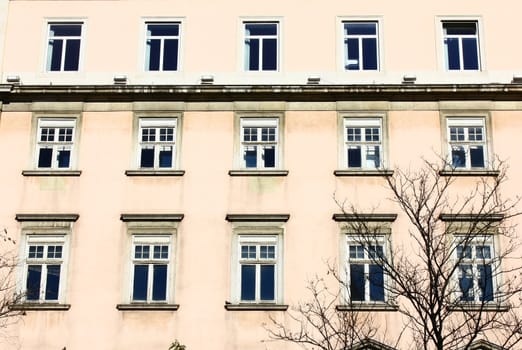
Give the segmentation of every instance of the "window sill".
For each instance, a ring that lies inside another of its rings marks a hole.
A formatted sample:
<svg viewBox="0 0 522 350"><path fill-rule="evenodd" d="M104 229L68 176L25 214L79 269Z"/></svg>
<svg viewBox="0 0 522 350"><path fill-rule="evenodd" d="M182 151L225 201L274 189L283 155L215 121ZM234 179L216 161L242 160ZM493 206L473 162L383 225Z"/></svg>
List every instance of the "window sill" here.
<svg viewBox="0 0 522 350"><path fill-rule="evenodd" d="M224 306L226 310L231 311L285 311L288 309L288 305L276 304L261 303L259 304L225 304Z"/></svg>
<svg viewBox="0 0 522 350"><path fill-rule="evenodd" d="M64 311L69 310L71 306L70 304L48 303L24 303L11 305L9 307L10 310L23 311L60 311Z"/></svg>
<svg viewBox="0 0 522 350"><path fill-rule="evenodd" d="M116 308L121 311L175 311L179 309L179 304L156 303L152 303L148 304L144 303L134 303L132 304L116 304Z"/></svg>
<svg viewBox="0 0 522 350"><path fill-rule="evenodd" d="M392 176L394 172L393 170L378 170L380 169L372 170L351 170L345 169L343 170L334 170L334 175L337 176L386 176L384 177Z"/></svg>
<svg viewBox="0 0 522 350"><path fill-rule="evenodd" d="M182 176L186 173L185 172L184 170L154 170L139 169L135 170L126 170L125 173L126 176Z"/></svg>
<svg viewBox="0 0 522 350"><path fill-rule="evenodd" d="M288 170L276 170L256 169L248 170L244 169L246 170L229 170L228 174L231 176L273 176L271 177L287 176L289 172Z"/></svg>
<svg viewBox="0 0 522 350"><path fill-rule="evenodd" d="M348 304L339 305L335 306L337 311L396 311L399 309L398 305L386 303L381 303L377 302L371 303L355 303L347 305Z"/></svg>
<svg viewBox="0 0 522 350"><path fill-rule="evenodd" d="M482 177L486 176L495 177L499 176L500 172L499 170L476 169L464 169L462 170L443 170L439 171L439 175L442 176L482 176Z"/></svg>
<svg viewBox="0 0 522 350"><path fill-rule="evenodd" d="M478 311L487 312L506 312L511 308L507 304L495 303L481 303L465 302L457 303L449 307L449 311L460 312L480 312Z"/></svg>
<svg viewBox="0 0 522 350"><path fill-rule="evenodd" d="M81 175L82 171L80 170L23 170L22 173L23 176L74 176L76 177Z"/></svg>

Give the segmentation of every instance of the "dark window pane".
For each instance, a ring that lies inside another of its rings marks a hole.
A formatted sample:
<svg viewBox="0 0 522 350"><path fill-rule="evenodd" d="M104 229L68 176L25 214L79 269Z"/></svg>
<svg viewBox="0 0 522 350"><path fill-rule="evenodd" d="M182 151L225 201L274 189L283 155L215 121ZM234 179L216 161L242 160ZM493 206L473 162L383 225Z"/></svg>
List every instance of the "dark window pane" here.
<svg viewBox="0 0 522 350"><path fill-rule="evenodd" d="M345 33L349 35L375 35L376 33L376 24L374 23L361 22L357 23L345 23Z"/></svg>
<svg viewBox="0 0 522 350"><path fill-rule="evenodd" d="M366 157L368 162L367 166L370 167L375 168L379 168L380 166L380 150L378 146L368 146L367 152L367 156Z"/></svg>
<svg viewBox="0 0 522 350"><path fill-rule="evenodd" d="M160 51L161 41L156 39L152 40L153 39L149 39L147 42L148 58L148 67L145 67L150 71L159 71L160 67Z"/></svg>
<svg viewBox="0 0 522 350"><path fill-rule="evenodd" d="M176 24L172 24L164 23L162 24L148 24L147 27L148 31L148 35L155 36L177 36L179 33L179 26Z"/></svg>
<svg viewBox="0 0 522 350"><path fill-rule="evenodd" d="M350 264L350 293L351 301L364 301L365 295L365 286L364 269L364 265Z"/></svg>
<svg viewBox="0 0 522 350"><path fill-rule="evenodd" d="M49 49L51 53L49 58L51 62L48 62L48 69L51 71L59 71L61 70L62 48L63 44L63 40L59 40L53 39L49 41Z"/></svg>
<svg viewBox="0 0 522 350"><path fill-rule="evenodd" d="M345 68L349 70L359 70L360 65L359 56L359 40L357 39L347 39L345 45L346 45L347 55L347 61L345 64Z"/></svg>
<svg viewBox="0 0 522 350"><path fill-rule="evenodd" d="M493 282L491 265L487 264L488 265L478 265L479 277L479 281L478 281L481 292L481 301L492 301L494 296L493 289Z"/></svg>
<svg viewBox="0 0 522 350"><path fill-rule="evenodd" d="M348 167L361 167L362 164L361 149L358 145L357 147L349 147L348 150Z"/></svg>
<svg viewBox="0 0 522 350"><path fill-rule="evenodd" d="M485 166L484 161L484 154L483 147L481 146L470 146L470 157L471 167L483 167Z"/></svg>
<svg viewBox="0 0 522 350"><path fill-rule="evenodd" d="M375 301L384 301L384 275L382 266L376 265L369 265L369 271L370 277L369 275L370 289L370 300Z"/></svg>
<svg viewBox="0 0 522 350"><path fill-rule="evenodd" d="M271 147L265 147L264 150L264 167L267 168L271 168L275 167L275 147L273 146Z"/></svg>
<svg viewBox="0 0 522 350"><path fill-rule="evenodd" d="M263 56L262 69L266 71L267 70L277 70L277 39L264 39L263 42Z"/></svg>
<svg viewBox="0 0 522 350"><path fill-rule="evenodd" d="M363 70L377 70L377 43L376 39L365 38L362 40L363 50Z"/></svg>
<svg viewBox="0 0 522 350"><path fill-rule="evenodd" d="M60 271L61 265L47 265L47 276L46 281L45 300L58 300L59 292L60 275Z"/></svg>
<svg viewBox="0 0 522 350"><path fill-rule="evenodd" d="M446 34L453 35L475 35L476 33L476 23L472 22L466 23L459 22L455 22L453 23L446 23L445 22L444 27L446 30Z"/></svg>
<svg viewBox="0 0 522 350"><path fill-rule="evenodd" d="M471 265L460 265L459 268L461 276L459 278L459 286L462 293L461 298L462 301L474 301L473 292L473 280L472 269Z"/></svg>
<svg viewBox="0 0 522 350"><path fill-rule="evenodd" d="M178 39L169 39L164 41L164 46L163 69L165 71L173 71L177 70L178 62Z"/></svg>
<svg viewBox="0 0 522 350"><path fill-rule="evenodd" d="M466 166L466 155L465 151L463 147L455 146L456 147L452 147L452 166L455 168L461 168Z"/></svg>
<svg viewBox="0 0 522 350"><path fill-rule="evenodd" d="M477 40L474 38L463 38L462 41L463 58L464 70L479 70L478 51Z"/></svg>
<svg viewBox="0 0 522 350"><path fill-rule="evenodd" d="M167 265L153 265L153 283L152 300L157 301L166 300L167 275Z"/></svg>
<svg viewBox="0 0 522 350"><path fill-rule="evenodd" d="M148 265L135 265L134 268L133 294L132 299L136 301L147 301L147 295L148 273Z"/></svg>
<svg viewBox="0 0 522 350"><path fill-rule="evenodd" d="M81 34L81 24L53 24L55 25L50 25L50 36L80 36Z"/></svg>
<svg viewBox="0 0 522 350"><path fill-rule="evenodd" d="M52 164L52 156L53 152L52 148L42 148L39 150L38 167L39 168L50 168Z"/></svg>
<svg viewBox="0 0 522 350"><path fill-rule="evenodd" d="M162 168L168 168L172 167L172 149L168 150L161 150L159 153L159 167Z"/></svg>
<svg viewBox="0 0 522 350"><path fill-rule="evenodd" d="M250 23L252 24L247 24L245 25L246 31L246 35L277 35L277 24L275 23Z"/></svg>
<svg viewBox="0 0 522 350"><path fill-rule="evenodd" d="M275 265L261 265L261 300L275 300Z"/></svg>
<svg viewBox="0 0 522 350"><path fill-rule="evenodd" d="M70 164L70 150L60 150L62 151L58 151L58 167L61 168L69 168Z"/></svg>
<svg viewBox="0 0 522 350"><path fill-rule="evenodd" d="M249 70L254 71L259 70L259 40L257 39L249 39L245 41L245 47L247 58L246 66L247 70Z"/></svg>
<svg viewBox="0 0 522 350"><path fill-rule="evenodd" d="M80 40L67 40L66 46L65 57L64 67L64 71L77 71L79 66L80 44Z"/></svg>
<svg viewBox="0 0 522 350"><path fill-rule="evenodd" d="M154 149L152 148L143 148L141 151L141 158L140 167L145 168L154 167Z"/></svg>
<svg viewBox="0 0 522 350"><path fill-rule="evenodd" d="M257 147L253 147L255 148L247 149L246 148L245 152L244 156L246 168L256 168L257 166Z"/></svg>
<svg viewBox="0 0 522 350"><path fill-rule="evenodd" d="M241 300L247 301L251 301L255 300L255 272L256 268L255 265L241 265Z"/></svg>
<svg viewBox="0 0 522 350"><path fill-rule="evenodd" d="M446 38L445 40L448 65L448 69L451 70L458 70L462 67L460 67L459 48L459 42L457 38Z"/></svg>
<svg viewBox="0 0 522 350"><path fill-rule="evenodd" d="M28 269L26 285L26 300L39 300L40 290L41 274L42 266L40 265L28 265Z"/></svg>

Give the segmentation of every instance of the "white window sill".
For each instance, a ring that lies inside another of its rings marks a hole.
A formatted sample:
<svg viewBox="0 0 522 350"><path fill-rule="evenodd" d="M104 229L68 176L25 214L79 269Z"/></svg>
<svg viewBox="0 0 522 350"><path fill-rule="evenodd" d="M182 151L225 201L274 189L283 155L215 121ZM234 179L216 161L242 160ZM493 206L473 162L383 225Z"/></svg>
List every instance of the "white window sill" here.
<svg viewBox="0 0 522 350"><path fill-rule="evenodd" d="M228 174L231 176L272 176L276 177L283 176L287 176L289 172L288 170L284 170L254 169L245 169L241 170L229 170Z"/></svg>
<svg viewBox="0 0 522 350"><path fill-rule="evenodd" d="M361 302L359 303L345 304L336 306L336 311L398 311L398 305L388 303L380 302Z"/></svg>
<svg viewBox="0 0 522 350"><path fill-rule="evenodd" d="M392 176L394 172L392 171L394 170L380 169L372 169L374 170L367 169L363 170L363 169L345 169L341 170L334 170L334 175L337 176Z"/></svg>
<svg viewBox="0 0 522 350"><path fill-rule="evenodd" d="M155 169L157 170L151 169L137 169L135 170L126 170L125 173L126 176L182 176L185 174L185 170L163 170Z"/></svg>
<svg viewBox="0 0 522 350"><path fill-rule="evenodd" d="M35 303L28 302L24 303L11 305L9 307L10 310L29 311L64 311L69 310L71 306L70 304L50 303L41 303L33 302Z"/></svg>
<svg viewBox="0 0 522 350"><path fill-rule="evenodd" d="M61 170L40 169L36 170L23 170L22 173L23 176L69 176L76 177L81 175L82 171L80 170Z"/></svg>
<svg viewBox="0 0 522 350"><path fill-rule="evenodd" d="M229 311L285 311L288 309L288 305L268 303L248 304L250 303L238 304L230 304L226 303L224 306L225 309Z"/></svg>
<svg viewBox="0 0 522 350"><path fill-rule="evenodd" d="M121 311L175 311L179 309L179 304L157 303L133 303L129 304L116 304L116 308Z"/></svg>
<svg viewBox="0 0 522 350"><path fill-rule="evenodd" d="M453 305L449 306L449 311L460 312L506 312L510 309L510 305L494 302L486 302L482 303L478 302L458 302Z"/></svg>
<svg viewBox="0 0 522 350"><path fill-rule="evenodd" d="M442 176L488 176L495 177L499 176L500 172L499 170L479 169L450 169L448 170L443 170L439 171L439 175Z"/></svg>

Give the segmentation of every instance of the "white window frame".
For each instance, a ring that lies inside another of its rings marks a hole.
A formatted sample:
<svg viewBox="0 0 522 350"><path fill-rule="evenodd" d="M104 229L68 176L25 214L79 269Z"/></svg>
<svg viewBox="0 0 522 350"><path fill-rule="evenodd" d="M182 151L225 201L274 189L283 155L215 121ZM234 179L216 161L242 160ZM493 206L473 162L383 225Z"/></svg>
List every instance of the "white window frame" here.
<svg viewBox="0 0 522 350"><path fill-rule="evenodd" d="M130 299L132 303L138 303L142 302L147 303L166 303L169 298L171 285L169 282L170 271L172 268L172 239L171 235L157 235L135 234L132 238L133 243L132 245L131 258L132 262L131 277L132 285L130 289L131 292ZM145 300L138 300L134 299L134 293L135 271L134 267L137 265L146 265L148 270L148 276L146 293L147 297ZM165 292L165 300L153 300L153 292L154 270L154 265L166 265L167 273ZM149 252L150 256L149 258L136 258L136 247L137 245L148 246L150 250ZM168 258L154 258L154 246L167 246Z"/></svg>
<svg viewBox="0 0 522 350"><path fill-rule="evenodd" d="M182 25L181 20L169 20L165 19L163 20L145 20L144 25L144 58L144 62L143 67L145 72L176 72L180 70L181 45ZM163 70L164 50L164 43L166 39L177 39L177 64L175 70ZM160 48L160 55L159 70L151 70L148 68L149 58L147 57L148 51L147 47L147 43L149 39L158 39L161 41ZM178 35L168 36L148 36L148 26L156 24L171 25L176 25L178 28Z"/></svg>
<svg viewBox="0 0 522 350"><path fill-rule="evenodd" d="M152 117L139 117L138 123L137 140L137 168L144 170L167 170L176 169L178 161L177 162L178 126L178 117L160 117L156 118ZM142 149L147 147L150 148L151 146L154 151L154 163L152 167L141 167L142 155ZM167 147L172 147L172 152L171 167L160 167L160 153L161 149ZM173 128L173 141L160 141L160 129ZM143 129L154 129L156 141L143 141Z"/></svg>
<svg viewBox="0 0 522 350"><path fill-rule="evenodd" d="M48 19L46 27L45 55L44 70L48 73L74 73L82 70L82 60L85 37L85 21L82 19L76 19L72 18L70 19ZM65 70L65 58L66 42L69 40L80 40L78 59L78 70ZM79 25L81 29L81 34L78 36L51 36L51 25ZM52 40L63 40L64 44L62 47L60 69L58 70L51 70L51 62L52 52L49 43Z"/></svg>
<svg viewBox="0 0 522 350"><path fill-rule="evenodd" d="M280 136L281 132L280 121L280 117L240 117L239 134L239 168L247 170L272 170L281 168L280 156L281 148ZM274 146L274 167L264 167L264 146ZM245 156L245 153L248 147L254 147L256 150L256 167L247 167ZM261 137L263 128L275 128L275 141L262 141ZM257 132L257 141L244 141L246 128L254 128Z"/></svg>
<svg viewBox="0 0 522 350"><path fill-rule="evenodd" d="M354 19L348 20L346 19L342 21L342 33L343 41L342 39L343 53L343 69L346 71L380 71L380 56L381 56L380 52L381 48L380 41L380 24L378 20L374 19L372 20ZM374 69L364 69L364 56L362 42L363 39L369 39L375 39L376 43L376 63L377 67ZM375 30L376 34L354 34L350 35L345 33L345 25L353 23L367 23L375 24ZM359 69L348 69L348 47L347 40L350 39L358 39L359 53L358 51L359 63Z"/></svg>
<svg viewBox="0 0 522 350"><path fill-rule="evenodd" d="M383 117L349 117L345 116L343 119L343 164L344 164L343 168L354 170L378 170L384 167L384 154L383 145L384 139ZM361 167L350 167L349 164L348 150L353 147L359 147L361 152ZM379 154L379 166L369 166L368 151L368 147L377 147ZM365 138L367 129L375 129L376 127L379 131L379 141L366 141ZM361 140L357 141L358 140L348 141L348 128L355 128L360 130Z"/></svg>
<svg viewBox="0 0 522 350"><path fill-rule="evenodd" d="M242 43L242 69L246 72L279 72L281 64L281 21L277 19L264 18L262 19L253 19L243 19L241 23ZM265 39L276 39L276 69L272 70L264 70L262 65L263 49L262 41ZM249 24L272 24L276 25L277 35L247 35L246 30L246 26ZM250 57L247 53L247 45L246 43L247 39L254 39L259 40L259 54L258 52L259 60L259 65L257 70L249 70Z"/></svg>
<svg viewBox="0 0 522 350"><path fill-rule="evenodd" d="M448 145L448 162L451 167L456 170L486 169L489 163L488 138L486 123L486 117L446 117L446 134ZM484 166L472 167L471 160L471 149L480 145L483 149L483 156ZM465 165L461 167L455 167L453 160L453 149L456 147L463 147L465 154ZM462 128L464 133L464 140L461 141L457 140L451 140L451 128ZM474 140L469 140L470 128L482 128L482 140L478 141Z"/></svg>
<svg viewBox="0 0 522 350"><path fill-rule="evenodd" d="M496 249L494 235L479 235L471 237L464 234L453 234L453 250L454 258L457 263L455 275L455 281L456 287L455 289L457 302L462 303L482 304L483 303L498 303L499 301L497 296L498 286L497 276L499 273L498 261L496 257ZM479 286L480 273L478 270L478 265L489 265L491 269L491 278L492 300L481 300L482 292ZM460 279L462 275L461 265L471 265L472 289L472 300L462 300L462 291L460 285ZM489 247L489 258L482 257L477 257L477 246L485 246ZM463 244L463 248L470 248L471 258L459 257L459 246Z"/></svg>
<svg viewBox="0 0 522 350"><path fill-rule="evenodd" d="M351 234L346 234L346 263L345 267L346 281L346 285L344 289L345 304L373 304L380 303L385 304L389 302L387 286L390 282L383 266L383 292L384 300L370 300L370 290L369 265L377 265L377 261L369 257L368 253L368 249L364 248L364 258L354 258L350 257L350 246L354 245L366 247L372 245L378 245L382 247L385 262L389 255L389 238L384 234L372 234L368 237ZM351 271L350 267L352 263L359 265L364 265L364 278L365 284L364 288L365 292L364 299L358 301L352 300L350 287L351 285Z"/></svg>
<svg viewBox="0 0 522 350"><path fill-rule="evenodd" d="M442 40L444 63L445 70L450 72L453 71L480 71L482 66L482 61L481 57L482 45L481 45L479 29L480 29L479 22L477 19L445 19L441 20ZM476 40L477 50L477 69L464 69L464 59L462 41L466 38L473 38ZM459 69L449 69L449 53L446 42L446 41L449 38L458 40L459 50ZM446 24L453 24L451 23L474 24L476 31L474 35L467 34L446 34Z"/></svg>
<svg viewBox="0 0 522 350"><path fill-rule="evenodd" d="M62 118L42 117L38 117L37 121L36 140L36 147L34 167L40 170L72 170L75 166L76 153L75 146L77 142L77 118ZM39 167L40 157L40 149L52 148L51 163L51 167ZM65 151L70 151L69 158L69 163L68 167L59 167L58 155L60 151ZM59 135L60 129L68 129L72 128L71 141L59 141ZM50 129L54 130L54 141L42 141L42 135L43 129Z"/></svg>

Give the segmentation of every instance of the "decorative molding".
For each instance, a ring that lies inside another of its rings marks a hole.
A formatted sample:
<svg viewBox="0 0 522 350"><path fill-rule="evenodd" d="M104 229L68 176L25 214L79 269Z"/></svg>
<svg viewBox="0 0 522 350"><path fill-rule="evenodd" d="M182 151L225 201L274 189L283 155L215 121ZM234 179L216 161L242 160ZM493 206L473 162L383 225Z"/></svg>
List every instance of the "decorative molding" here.
<svg viewBox="0 0 522 350"><path fill-rule="evenodd" d="M500 221L504 219L504 214L440 214L439 219L442 221L448 221L471 222L476 221L485 222L493 222Z"/></svg>
<svg viewBox="0 0 522 350"><path fill-rule="evenodd" d="M16 214L15 219L20 222L25 221L66 221L75 222L79 219L79 214Z"/></svg>
<svg viewBox="0 0 522 350"><path fill-rule="evenodd" d="M185 174L185 170L145 170L140 169L136 170L126 170L125 173L126 176L182 176Z"/></svg>
<svg viewBox="0 0 522 350"><path fill-rule="evenodd" d="M115 309L122 311L175 311L179 309L179 304L170 304L154 303L150 304L140 303L134 303L132 304L117 304Z"/></svg>
<svg viewBox="0 0 522 350"><path fill-rule="evenodd" d="M135 222L139 221L154 222L167 222L172 221L179 222L184 218L184 214L120 214L120 220L124 222Z"/></svg>
<svg viewBox="0 0 522 350"><path fill-rule="evenodd" d="M255 169L257 170L229 170L228 174L231 176L269 176L276 177L287 176L289 172L288 170L259 170Z"/></svg>
<svg viewBox="0 0 522 350"><path fill-rule="evenodd" d="M332 219L338 222L392 222L396 220L398 214L374 213L367 214L361 213L354 214L350 213L343 213L339 214L333 214Z"/></svg>
<svg viewBox="0 0 522 350"><path fill-rule="evenodd" d="M229 311L285 311L288 309L288 305L278 304L227 304L227 302L224 306L225 309Z"/></svg>
<svg viewBox="0 0 522 350"><path fill-rule="evenodd" d="M289 214L227 214L225 219L230 222L287 222L290 216Z"/></svg>
<svg viewBox="0 0 522 350"><path fill-rule="evenodd" d="M334 170L334 175L343 177L348 176L357 176L378 177L388 177L393 175L394 171L392 170L350 170L345 169L341 170Z"/></svg>
<svg viewBox="0 0 522 350"><path fill-rule="evenodd" d="M82 171L80 170L23 170L22 173L23 176L58 176L77 177L81 175Z"/></svg>
<svg viewBox="0 0 522 350"><path fill-rule="evenodd" d="M19 304L14 304L9 306L9 310L22 311L66 311L70 309L71 305L69 304L47 303L23 303Z"/></svg>

